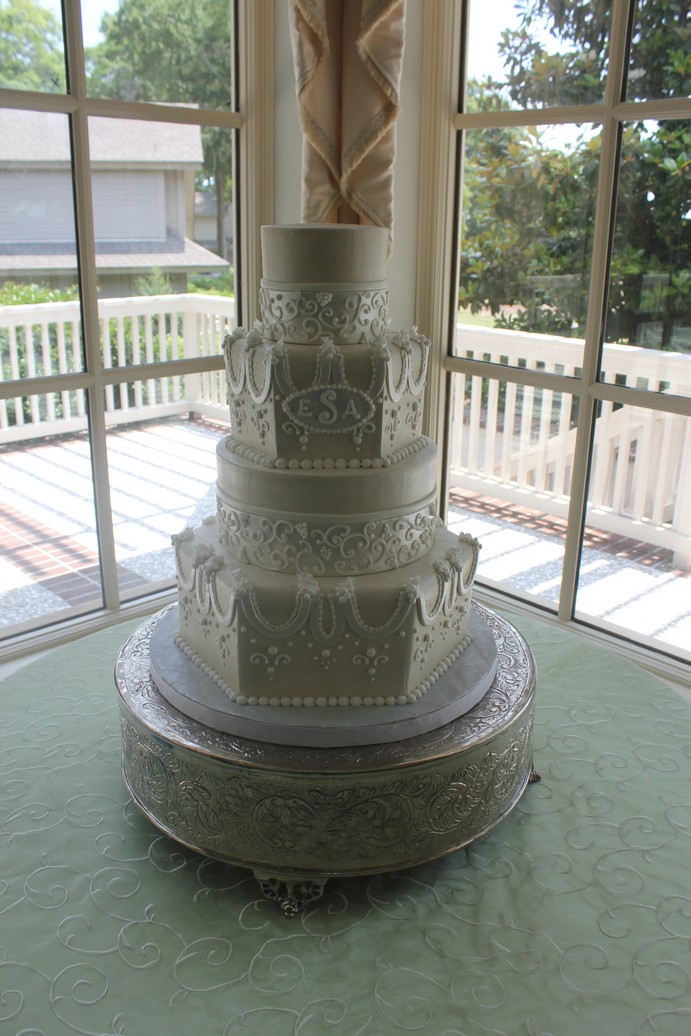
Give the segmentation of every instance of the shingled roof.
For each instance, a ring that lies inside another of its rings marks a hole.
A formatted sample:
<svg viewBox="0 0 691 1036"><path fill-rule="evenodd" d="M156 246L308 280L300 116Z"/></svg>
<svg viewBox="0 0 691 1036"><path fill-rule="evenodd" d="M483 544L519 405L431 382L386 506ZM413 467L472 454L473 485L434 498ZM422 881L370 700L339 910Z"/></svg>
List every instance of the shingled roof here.
<svg viewBox="0 0 691 1036"><path fill-rule="evenodd" d="M200 126L100 117L89 118L89 143L91 160L94 165L137 165L165 167L201 166L203 157ZM58 113L5 109L0 112L0 165L26 166L30 164L51 165L68 164L70 160L68 117Z"/></svg>
<svg viewBox="0 0 691 1036"><path fill-rule="evenodd" d="M228 262L194 241L170 234L164 241L127 243L96 243L96 266L99 272L139 273L154 268L161 268L168 272L221 271L228 267ZM69 244L41 244L29 243L18 246L0 245L0 270L4 276L37 276L58 271L76 273L77 267L75 247Z"/></svg>

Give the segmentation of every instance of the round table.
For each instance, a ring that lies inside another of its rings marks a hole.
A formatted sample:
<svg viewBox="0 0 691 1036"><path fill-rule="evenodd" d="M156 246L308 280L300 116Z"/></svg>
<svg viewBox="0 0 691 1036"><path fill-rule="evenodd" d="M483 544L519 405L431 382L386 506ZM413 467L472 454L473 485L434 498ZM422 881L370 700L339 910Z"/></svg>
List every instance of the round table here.
<svg viewBox="0 0 691 1036"><path fill-rule="evenodd" d="M473 605L491 631L498 651L495 679L479 703L461 717L434 730L394 743L323 748L273 744L212 729L178 711L157 689L150 672L150 639L164 612L151 617L134 632L119 651L115 673L122 728L124 781L135 803L161 831L198 852L253 871L265 896L277 900L287 915L320 896L329 877L398 871L449 853L481 837L511 811L532 777L532 733L535 687L535 667L531 651L521 634L503 616Z"/></svg>

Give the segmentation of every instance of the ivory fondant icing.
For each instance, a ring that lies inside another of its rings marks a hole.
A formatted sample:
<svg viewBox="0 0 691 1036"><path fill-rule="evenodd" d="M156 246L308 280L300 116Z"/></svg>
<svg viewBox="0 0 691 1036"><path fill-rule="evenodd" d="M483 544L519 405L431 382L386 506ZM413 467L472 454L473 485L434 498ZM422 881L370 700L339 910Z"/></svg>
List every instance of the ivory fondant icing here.
<svg viewBox="0 0 691 1036"><path fill-rule="evenodd" d="M399 570L341 579L332 576L317 579L308 573L282 574L230 560L226 551L219 548L218 529L212 521L199 530L186 532L175 538L180 598L180 645L191 658L206 667L234 702L252 705L394 705L417 701L466 646L471 591L479 547L473 538L460 539L446 529L439 530L430 555Z"/></svg>
<svg viewBox="0 0 691 1036"><path fill-rule="evenodd" d="M287 225L262 227L263 275L260 292L260 311L262 315L264 335L268 340L318 344L328 334L336 344L353 344L378 339L387 327L388 289L386 277L387 232L381 228L340 225Z"/></svg>
<svg viewBox="0 0 691 1036"><path fill-rule="evenodd" d="M431 550L437 525L436 468L436 447L428 439L422 439L394 461L365 466L333 462L329 467L316 460L308 466L265 467L230 439L218 446L217 511L220 541L234 558L268 569L288 572L307 571L315 575L372 573L405 566Z"/></svg>
<svg viewBox="0 0 691 1036"><path fill-rule="evenodd" d="M239 706L397 706L417 701L467 646L470 605L479 545L472 537L450 534L437 516L436 447L420 433L429 343L417 330L393 331L388 328L385 265L388 233L379 227L299 226L263 228L262 322L226 336L223 347L229 389L232 435L217 447L217 514L174 538L178 580L180 627L176 645Z"/></svg>
<svg viewBox="0 0 691 1036"><path fill-rule="evenodd" d="M272 467L263 464L253 455L244 455L237 450L233 439L220 443L217 449L218 490L221 496L229 501L263 513L268 509L277 515L288 514L337 516L359 514L383 515L436 499L436 447L429 439L423 439L405 455L396 460L366 467L342 460L318 467L313 463L308 467L300 464Z"/></svg>

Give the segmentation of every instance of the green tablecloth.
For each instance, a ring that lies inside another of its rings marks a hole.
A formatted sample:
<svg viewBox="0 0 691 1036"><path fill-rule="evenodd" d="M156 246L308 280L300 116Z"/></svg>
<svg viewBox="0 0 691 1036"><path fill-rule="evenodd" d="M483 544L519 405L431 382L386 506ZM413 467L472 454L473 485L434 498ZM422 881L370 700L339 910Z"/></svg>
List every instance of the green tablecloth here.
<svg viewBox="0 0 691 1036"><path fill-rule="evenodd" d="M510 616L532 646L538 666L535 761L543 780L529 787L512 815L470 849L401 874L328 882L323 899L290 920L260 894L251 873L200 857L159 834L129 802L120 777L120 733L112 666L120 645L137 623L123 624L52 652L0 683L0 1034L88 1034L228 1036L387 1036L392 1033L553 1036L673 1036L691 1031L691 844L689 816L690 733L688 705L668 687L617 656L546 624Z"/></svg>

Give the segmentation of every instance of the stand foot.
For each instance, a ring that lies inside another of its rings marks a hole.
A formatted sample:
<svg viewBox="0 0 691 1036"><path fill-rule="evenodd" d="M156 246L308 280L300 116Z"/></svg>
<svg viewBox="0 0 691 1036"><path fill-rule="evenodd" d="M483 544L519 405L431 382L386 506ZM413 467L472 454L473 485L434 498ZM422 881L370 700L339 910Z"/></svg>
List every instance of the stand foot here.
<svg viewBox="0 0 691 1036"><path fill-rule="evenodd" d="M259 885L261 893L268 899L277 902L286 917L295 916L304 906L321 898L327 879L315 878L290 878L271 876L254 870L254 875Z"/></svg>

